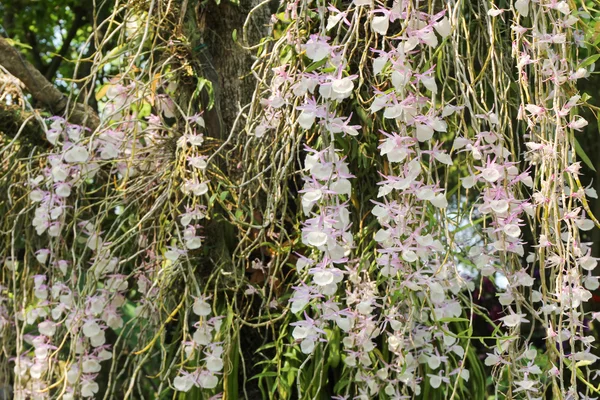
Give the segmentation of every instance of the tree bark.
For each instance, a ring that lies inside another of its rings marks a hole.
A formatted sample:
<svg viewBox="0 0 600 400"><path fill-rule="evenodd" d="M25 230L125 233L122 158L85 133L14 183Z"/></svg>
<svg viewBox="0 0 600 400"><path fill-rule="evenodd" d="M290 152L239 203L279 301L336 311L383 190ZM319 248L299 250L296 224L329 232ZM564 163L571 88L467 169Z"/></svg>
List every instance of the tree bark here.
<svg viewBox="0 0 600 400"><path fill-rule="evenodd" d="M262 2L258 0L240 0L239 5L225 0L218 3L211 1L206 4L198 2L195 10L197 26L200 32L193 47L203 49L199 56L199 61L203 68L204 76L212 82L215 89L215 101L218 124L209 116L208 125L218 126L219 134L214 136L221 137L226 136L230 133L241 106L250 102L255 86L255 78L250 72L254 60L252 53L244 49L233 37L234 30L241 41L243 27L247 17L252 12L248 26L248 42L246 46L255 44L262 38L269 34L270 8L268 3L253 11L252 10Z"/></svg>
<svg viewBox="0 0 600 400"><path fill-rule="evenodd" d="M21 129L20 139L21 137L28 143L36 145L40 145L44 143L44 131L41 125L38 121L33 113L23 110L19 107L15 106L10 106L0 103L0 134L2 134L9 138L14 138Z"/></svg>
<svg viewBox="0 0 600 400"><path fill-rule="evenodd" d="M17 50L10 45L8 41L0 37L0 64L10 73L24 84L35 100L39 101L55 115L65 115L68 120L75 124L85 126L93 130L99 125L100 121L98 116L89 106L74 102L70 104L66 96L62 93L50 82L45 78L43 74L21 56Z"/></svg>

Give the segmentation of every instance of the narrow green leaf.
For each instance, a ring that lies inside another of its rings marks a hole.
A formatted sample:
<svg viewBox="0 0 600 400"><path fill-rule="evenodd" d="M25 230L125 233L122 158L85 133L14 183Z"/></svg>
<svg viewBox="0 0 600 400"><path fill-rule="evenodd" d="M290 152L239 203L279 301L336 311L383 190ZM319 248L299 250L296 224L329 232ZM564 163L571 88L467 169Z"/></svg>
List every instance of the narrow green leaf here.
<svg viewBox="0 0 600 400"><path fill-rule="evenodd" d="M597 54L590 56L583 60L581 64L577 67L580 68L585 68L593 64L600 58L600 54Z"/></svg>
<svg viewBox="0 0 600 400"><path fill-rule="evenodd" d="M266 371L261 373L260 373L250 378L250 380L252 380L265 377L277 377L279 373L271 371Z"/></svg>
<svg viewBox="0 0 600 400"><path fill-rule="evenodd" d="M326 63L327 59L328 58L325 58L321 60L313 63L308 66L305 70L306 73L309 73L322 66Z"/></svg>
<svg viewBox="0 0 600 400"><path fill-rule="evenodd" d="M466 318L458 318L452 317L448 317L446 318L442 318L437 321L443 323L454 322L470 322L470 320Z"/></svg>
<svg viewBox="0 0 600 400"><path fill-rule="evenodd" d="M592 162L583 149L577 140L578 139L574 139L575 146L575 150L577 155L589 168L595 172L596 172L596 170Z"/></svg>

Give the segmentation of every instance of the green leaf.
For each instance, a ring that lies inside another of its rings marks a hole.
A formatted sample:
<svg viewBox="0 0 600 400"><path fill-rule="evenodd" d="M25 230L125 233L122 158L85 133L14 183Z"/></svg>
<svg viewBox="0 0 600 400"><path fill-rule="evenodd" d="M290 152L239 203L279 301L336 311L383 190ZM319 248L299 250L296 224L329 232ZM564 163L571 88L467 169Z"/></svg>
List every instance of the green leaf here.
<svg viewBox="0 0 600 400"><path fill-rule="evenodd" d="M127 52L129 49L130 42L125 42L115 47L103 57L103 58L99 63L99 68L104 66L106 64L110 63L111 61L116 59Z"/></svg>
<svg viewBox="0 0 600 400"><path fill-rule="evenodd" d="M258 353L267 349L269 349L274 347L278 344L275 342L270 342L258 348L255 352L256 353Z"/></svg>
<svg viewBox="0 0 600 400"><path fill-rule="evenodd" d="M597 54L590 56L583 60L581 64L577 67L580 68L585 68L593 64L600 58L600 54Z"/></svg>
<svg viewBox="0 0 600 400"><path fill-rule="evenodd" d="M327 62L327 58L325 58L321 60L313 63L308 66L305 70L305 73L309 73L322 66Z"/></svg>
<svg viewBox="0 0 600 400"><path fill-rule="evenodd" d="M138 112L138 117L140 118L144 118L150 115L152 110L151 105L147 102L143 102L141 107L139 111Z"/></svg>
<svg viewBox="0 0 600 400"><path fill-rule="evenodd" d="M285 352L287 353L283 353L282 357L285 358L292 359L292 360L300 362L301 361L297 356L295 353L289 352Z"/></svg>
<svg viewBox="0 0 600 400"><path fill-rule="evenodd" d="M232 33L232 37L233 41L237 43L237 29L233 29Z"/></svg>
<svg viewBox="0 0 600 400"><path fill-rule="evenodd" d="M206 110L210 110L214 106L215 98L214 93L214 89L211 81L205 78L197 77L197 84L196 88L193 93L192 98L196 99L201 94L202 90L206 88L209 98L209 102L206 106Z"/></svg>
<svg viewBox="0 0 600 400"><path fill-rule="evenodd" d="M577 140L577 139L574 138L575 150L577 155L589 168L595 172L596 172L596 170L592 162L583 149Z"/></svg>
<svg viewBox="0 0 600 400"><path fill-rule="evenodd" d="M210 207L211 206L214 204L214 203L218 195L217 193L213 193L209 199L208 203Z"/></svg>
<svg viewBox="0 0 600 400"><path fill-rule="evenodd" d="M583 93L582 98L582 102L584 102L584 103L588 101L591 97L592 96L587 93Z"/></svg>
<svg viewBox="0 0 600 400"><path fill-rule="evenodd" d="M466 318L458 318L452 317L448 317L446 318L442 318L437 321L443 323L454 322L470 322L470 320Z"/></svg>
<svg viewBox="0 0 600 400"><path fill-rule="evenodd" d="M266 371L261 373L260 373L250 378L250 380L259 379L259 378L268 377L277 377L279 374L276 372L270 371Z"/></svg>

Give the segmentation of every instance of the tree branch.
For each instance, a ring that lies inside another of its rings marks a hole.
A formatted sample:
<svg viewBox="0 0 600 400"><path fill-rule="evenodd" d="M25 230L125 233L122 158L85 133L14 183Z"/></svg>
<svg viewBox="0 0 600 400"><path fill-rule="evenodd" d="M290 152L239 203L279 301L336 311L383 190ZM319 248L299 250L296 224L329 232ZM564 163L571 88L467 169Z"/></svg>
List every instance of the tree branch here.
<svg viewBox="0 0 600 400"><path fill-rule="evenodd" d="M92 8L86 17L91 25L94 36L90 42L89 47L84 57L84 61L80 60L80 66L77 70L74 79L83 80L81 79L90 77L93 64L93 56L97 50L97 44L102 43L107 31L109 24L97 23L107 20L111 14L108 2L103 2L97 5L97 8ZM87 94L95 91L97 81L101 81L100 74L103 73L99 70L95 79L86 79L80 88L82 98L88 98ZM93 95L89 97L88 103L94 110L98 109L97 101Z"/></svg>
<svg viewBox="0 0 600 400"><path fill-rule="evenodd" d="M31 47L31 52L33 60L37 69L41 71L44 71L46 67L44 62L41 57L36 35L33 31L26 29L25 24L24 25L25 37L28 43Z"/></svg>
<svg viewBox="0 0 600 400"><path fill-rule="evenodd" d="M86 105L80 103L72 102L68 110L69 101L66 96L62 93L54 86L32 65L21 56L18 51L9 44L4 38L0 37L0 64L9 72L23 83L35 100L43 104L55 115L66 115L68 120L73 123L79 125L86 126L91 129L97 128L100 123L99 118L92 108Z"/></svg>
<svg viewBox="0 0 600 400"><path fill-rule="evenodd" d="M44 74L49 81L52 81L68 51L72 42L76 35L78 30L85 25L85 18L86 12L85 8L78 8L74 10L75 12L74 19L66 37L64 38L60 49L56 55L52 59Z"/></svg>

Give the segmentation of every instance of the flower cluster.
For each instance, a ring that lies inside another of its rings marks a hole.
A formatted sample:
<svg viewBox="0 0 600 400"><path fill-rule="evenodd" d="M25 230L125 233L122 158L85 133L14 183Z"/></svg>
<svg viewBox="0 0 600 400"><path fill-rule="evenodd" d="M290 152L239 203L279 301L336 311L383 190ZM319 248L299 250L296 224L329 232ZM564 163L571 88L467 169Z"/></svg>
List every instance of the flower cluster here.
<svg viewBox="0 0 600 400"><path fill-rule="evenodd" d="M196 329L192 337L192 341L184 342L184 352L187 360L192 360L198 355L205 355L203 359L204 363L203 367L197 367L190 373L183 370L173 381L173 385L176 390L186 392L195 386L207 389L212 389L216 387L219 381L217 376L224 367L222 356L224 350L222 344L214 341L215 336L219 333L222 321L220 317L208 318L212 312L212 308L205 298L196 298L193 307L193 313L202 318L194 326Z"/></svg>
<svg viewBox="0 0 600 400"><path fill-rule="evenodd" d="M572 364L584 369L597 362L597 357L591 352L595 338L586 334L586 314L582 305L592 298L591 291L598 288L598 279L591 274L598 262L591 256L591 246L584 241L585 233L596 225L589 217L586 196L597 197L595 190L583 188L579 180L580 163L575 161L575 143L577 134L588 122L576 114L576 108L582 100L575 87L577 80L588 77L589 71L570 60L566 44L572 45L573 49L583 46L583 33L575 28L581 17L586 17L585 12L573 10L567 1L555 1L545 4L520 0L515 3L515 13L512 27L514 38L513 49L522 88L527 95L522 97L518 118L526 126L527 158L536 168L535 182L524 182L533 189L531 203L525 209L534 219L535 251L528 255L527 262L538 271L542 282L526 304L545 330L549 356L551 365L548 371L553 380L553 390L569 396L578 396L578 385L574 376L568 384L566 377L572 375ZM515 389L533 394L541 394L543 390L537 383L537 379L529 363L521 366L515 379ZM502 319L505 326L516 327L527 320L521 310L512 311L513 296L507 295L503 302L511 313ZM510 237L518 232L519 220L508 215L509 223L499 227ZM510 287L531 286L534 281L527 276L520 276L517 271L510 279L515 283ZM540 86L530 93L528 83L532 79ZM498 357L498 362L507 361ZM527 358L534 360L533 354Z"/></svg>
<svg viewBox="0 0 600 400"><path fill-rule="evenodd" d="M76 219L69 198L89 182L93 182L102 161L113 157L106 157L107 135L102 135L96 140L90 141L85 129L67 123L63 118L53 117L46 135L48 140L54 147L55 151L47 156L47 166L40 175L30 181L30 200L37 205L32 223L37 235L48 235L48 247L35 251L35 258L40 265L48 267L49 274L33 276L33 293L35 301L30 308L23 312L22 318L30 325L37 325L38 336L31 337L30 341L35 357L23 355L16 359L15 371L22 378L28 374L33 380L27 385L36 385L36 389L23 388L19 395L45 396L36 393L44 393L44 375L49 372L53 361L60 349L52 343L55 336L67 334L70 339L72 360L68 365L64 398L93 397L100 387L94 380L101 368L101 363L112 358L111 346L106 344L106 329L120 330L124 323L119 311L125 300L125 292L128 288L127 278L119 273L119 258L112 255L110 247L93 221ZM91 279L102 284L103 288L86 292L72 289L80 277L79 263L61 252L61 242L70 235L67 229L75 229L77 238L83 245L81 251L89 253ZM121 154L116 142L112 141L114 157Z"/></svg>
<svg viewBox="0 0 600 400"><path fill-rule="evenodd" d="M361 398L371 398L384 388L389 396L420 392L423 378L437 387L456 375L468 380L469 372L464 366L464 347L450 334L447 321L463 316L462 306L455 296L468 285L445 255L448 251L441 226L427 226L422 223L429 215L442 220L449 201L433 173L436 168L454 165L451 156L442 147L441 137L449 130L444 118L461 109L455 106L441 108L436 105L437 86L433 68L418 69L426 54L421 49L435 48L451 34L452 27L444 12L430 16L399 1L390 8L369 9L370 2L355 1L341 10L332 6L319 17L328 23L307 38L293 36L295 31L288 32L287 41L311 63L307 71L297 71L289 66L277 67L265 100L261 136L266 132L267 121L278 121L268 129L277 127L285 114L295 112L295 121L302 131L318 132L323 151L306 146L301 204L306 218L302 230L302 242L312 250L310 256L300 256L296 268L301 278L290 300L293 313L304 312L304 319L293 323L292 336L304 353L312 353L318 340L323 340L330 321L343 332L344 362L350 368ZM393 132L381 130L380 154L386 171L379 185L378 198L372 213L381 227L373 236L379 247L375 263L383 280L374 278L369 272L369 259L354 261L350 257L354 245L347 198L352 195L351 173L335 145L337 140L360 140L363 126L352 123L353 114L344 111L348 99L352 99L357 91L371 92L370 113L382 116L387 126L396 126ZM357 34L365 26L366 34L378 43L372 65L377 87L359 87L364 71L352 74L347 56L353 42L334 42L327 33L342 28L350 37ZM385 340L394 357L385 365L372 361L379 340ZM393 44L386 37L393 23L400 23L402 36L395 37ZM420 364L427 364L433 372L429 377L422 375ZM299 14L296 3L289 3L289 17Z"/></svg>
<svg viewBox="0 0 600 400"><path fill-rule="evenodd" d="M197 223L206 217L206 206L201 204L203 196L209 192L209 181L206 175L206 170L208 166L207 157L201 150L204 142L204 135L200 132L205 128L204 119L199 114L185 118L188 123L186 133L178 139L178 155L185 163L183 182L181 189L186 199L185 211L178 216L178 240L179 246L172 246L165 253L165 259L174 265L181 262L181 256L202 246L201 226ZM173 381L173 386L176 390L186 392L195 386L206 389L214 389L219 383L218 376L223 368L223 343L216 342L216 338L220 333L222 322L222 317L216 316L211 318L212 308L209 302L210 296L202 296L195 299L192 312L201 318L194 325L195 330L190 341L184 341L182 344L185 356L185 363L190 363L193 371L189 372L182 369L177 377Z"/></svg>
<svg viewBox="0 0 600 400"><path fill-rule="evenodd" d="M317 342L324 339L324 328L334 321L340 329L347 330L351 323L340 310L335 297L344 278L344 267L348 264L353 244L353 234L349 231L351 224L347 201L343 200L342 196L348 198L351 194L350 174L347 165L331 146L321 152L307 147L304 170L307 172L301 201L305 215L310 216L304 223L302 230L302 241L313 253L310 257L300 256L296 265L296 270L300 277L301 285L296 287L290 301L292 312L299 313L304 310L305 319L291 324L294 328L292 334L293 338L300 343L302 352L308 354L312 353ZM305 309L308 304L317 316L312 318Z"/></svg>
<svg viewBox="0 0 600 400"><path fill-rule="evenodd" d="M101 231L105 225L101 216L91 216L73 198L107 179L118 179L123 186L132 178L153 168L161 168L161 160L148 157L161 140L161 117L150 113L149 99L132 84L125 86L117 82L110 82L100 116L107 126L93 133L82 127L70 124L60 117L52 117L45 136L54 150L44 158L46 165L41 174L30 180L29 198L36 206L32 223L38 236L45 237L46 246L35 251L35 258L49 273L33 277L33 301L19 316L28 325L37 325L38 336L29 335L27 342L32 350L15 358L15 373L26 385L17 387L17 397L47 398L47 374L52 374L52 362L62 354L69 355L66 367L64 398L94 397L100 389L96 379L104 361L112 359L111 345L106 341L106 329L120 331L124 323L120 310L126 301L125 294L129 287L129 276L122 275L124 262L110 240L113 231ZM134 315L141 320L155 321L156 302L161 289L155 285L162 269L181 265L181 256L200 247L202 243L198 222L205 217L206 209L200 201L209 188L205 173L208 158L202 151L204 122L200 114L185 119L186 132L177 143L184 166L181 189L189 202L177 217L179 246L169 246L161 257L148 249L141 254L139 267L136 273L137 291L141 297ZM182 343L189 358L202 345L209 373L198 370L198 379L202 387L213 388L218 382L217 374L222 368L222 346L212 343L213 336L219 331L220 319L216 317L198 323L192 347ZM174 118L174 104L167 95L159 95L155 102L155 109L165 118ZM205 318L211 312L197 303L193 311ZM140 234L137 244L144 249L149 238ZM124 205L117 205L113 212L118 216L124 213ZM65 240L77 243L72 249L64 246ZM69 340L55 342L54 338L66 335ZM175 382L176 389L184 388L179 377ZM86 272L81 270L84 262L90 262ZM79 289L77 281L85 283Z"/></svg>
<svg viewBox="0 0 600 400"><path fill-rule="evenodd" d="M456 296L461 290L469 287L468 281L458 274L452 260L444 256L448 251L443 226L422 224L427 218L443 221L448 203L445 191L432 171L453 165L453 158L442 147L442 138L448 129L445 119L461 108L453 106L439 107L436 98L439 91L433 69L419 70L429 48L437 48L452 32L452 25L444 12L430 16L400 3L390 10L378 9L370 24L386 46L389 24L398 17L403 34L397 38L400 44L377 50L373 63L373 72L377 78L377 86L391 88L383 92L373 89L375 95L370 107L370 112L379 114L395 128L394 132L381 131L380 153L389 172L381 174L383 179L379 184L378 198L372 211L381 228L373 235L378 244L377 267L386 284L380 305L383 319L373 326L373 313L360 308L364 301L357 301L357 312L362 315L364 328L350 341L360 355L362 380L366 383L362 398L370 398L383 388L387 396L420 395L423 381L434 388L451 383L454 378L469 380L469 371L464 365L465 350L458 339L451 333L447 321L459 319L464 311ZM372 366L368 352L372 346L356 347L363 331L374 337L382 335L391 353L391 358L386 365ZM364 284L360 294L372 297L373 285Z"/></svg>

